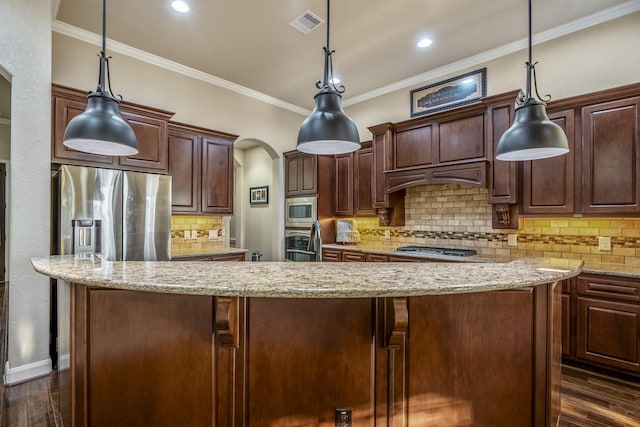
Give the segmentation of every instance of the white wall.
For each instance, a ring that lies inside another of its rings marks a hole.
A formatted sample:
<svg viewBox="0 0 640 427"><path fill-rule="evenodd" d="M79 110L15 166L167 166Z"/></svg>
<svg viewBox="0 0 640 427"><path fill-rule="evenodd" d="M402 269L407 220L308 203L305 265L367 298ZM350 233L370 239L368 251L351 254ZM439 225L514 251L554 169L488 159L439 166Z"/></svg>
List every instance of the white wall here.
<svg viewBox="0 0 640 427"><path fill-rule="evenodd" d="M11 245L10 254L8 344L8 360L4 381L10 383L48 372L51 365L48 352L49 336L49 279L35 272L30 263L30 257L45 256L49 255L50 225L50 130L51 122L50 99L51 69L51 2L39 0L2 0L0 19L0 66L6 75L10 77L12 90L10 151L11 163L11 197L8 203L8 214L12 223L7 235Z"/></svg>

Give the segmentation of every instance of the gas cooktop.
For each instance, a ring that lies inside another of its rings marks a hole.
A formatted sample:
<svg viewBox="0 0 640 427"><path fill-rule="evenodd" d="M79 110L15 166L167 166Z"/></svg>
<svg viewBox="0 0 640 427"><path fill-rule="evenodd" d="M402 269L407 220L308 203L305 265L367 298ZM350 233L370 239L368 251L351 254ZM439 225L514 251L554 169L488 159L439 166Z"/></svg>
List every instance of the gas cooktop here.
<svg viewBox="0 0 640 427"><path fill-rule="evenodd" d="M396 248L396 252L409 253L421 254L430 255L439 255L454 256L463 257L476 255L477 251L470 249L448 248L435 247L419 246L404 246Z"/></svg>

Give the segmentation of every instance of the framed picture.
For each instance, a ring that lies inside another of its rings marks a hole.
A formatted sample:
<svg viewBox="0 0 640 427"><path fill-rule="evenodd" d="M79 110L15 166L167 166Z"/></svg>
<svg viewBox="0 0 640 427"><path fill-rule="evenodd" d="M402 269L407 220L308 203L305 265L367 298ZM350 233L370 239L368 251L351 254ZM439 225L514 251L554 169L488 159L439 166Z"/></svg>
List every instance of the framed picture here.
<svg viewBox="0 0 640 427"><path fill-rule="evenodd" d="M411 117L413 117L449 109L461 106L475 102L486 96L486 67L478 70L417 89L411 90L410 94L411 104Z"/></svg>
<svg viewBox="0 0 640 427"><path fill-rule="evenodd" d="M262 186L258 187L250 187L250 205L264 205L268 204L268 186Z"/></svg>

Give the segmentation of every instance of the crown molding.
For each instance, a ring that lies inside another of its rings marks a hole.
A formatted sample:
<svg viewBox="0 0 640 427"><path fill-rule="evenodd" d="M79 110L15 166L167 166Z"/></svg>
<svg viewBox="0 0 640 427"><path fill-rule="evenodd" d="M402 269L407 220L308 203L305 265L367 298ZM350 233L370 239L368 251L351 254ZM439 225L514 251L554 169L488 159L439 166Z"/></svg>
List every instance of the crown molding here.
<svg viewBox="0 0 640 427"><path fill-rule="evenodd" d="M212 75L161 57L108 38L107 37L109 48L111 51L178 73L240 94L302 115L308 115L311 110L289 103L254 90ZM101 36L96 34L56 20L52 24L52 29L57 33L92 44L97 46L101 46L102 40Z"/></svg>
<svg viewBox="0 0 640 427"><path fill-rule="evenodd" d="M519 40L469 57L426 72L354 97L343 100L342 105L345 107L369 100L389 93L404 89L446 76L464 69L470 68L524 49L528 48L528 39L524 38ZM640 10L640 0L631 0L619 5L534 35L531 42L535 45L542 43L630 14Z"/></svg>

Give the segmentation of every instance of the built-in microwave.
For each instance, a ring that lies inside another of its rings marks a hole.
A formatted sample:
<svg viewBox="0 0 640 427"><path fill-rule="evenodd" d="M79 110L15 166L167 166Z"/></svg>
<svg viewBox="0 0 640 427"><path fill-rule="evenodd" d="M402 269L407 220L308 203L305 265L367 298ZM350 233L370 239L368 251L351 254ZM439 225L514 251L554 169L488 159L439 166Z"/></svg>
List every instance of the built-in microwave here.
<svg viewBox="0 0 640 427"><path fill-rule="evenodd" d="M293 198L289 198L285 199L285 228L293 227L310 228L316 219L317 201L317 197L297 197Z"/></svg>

